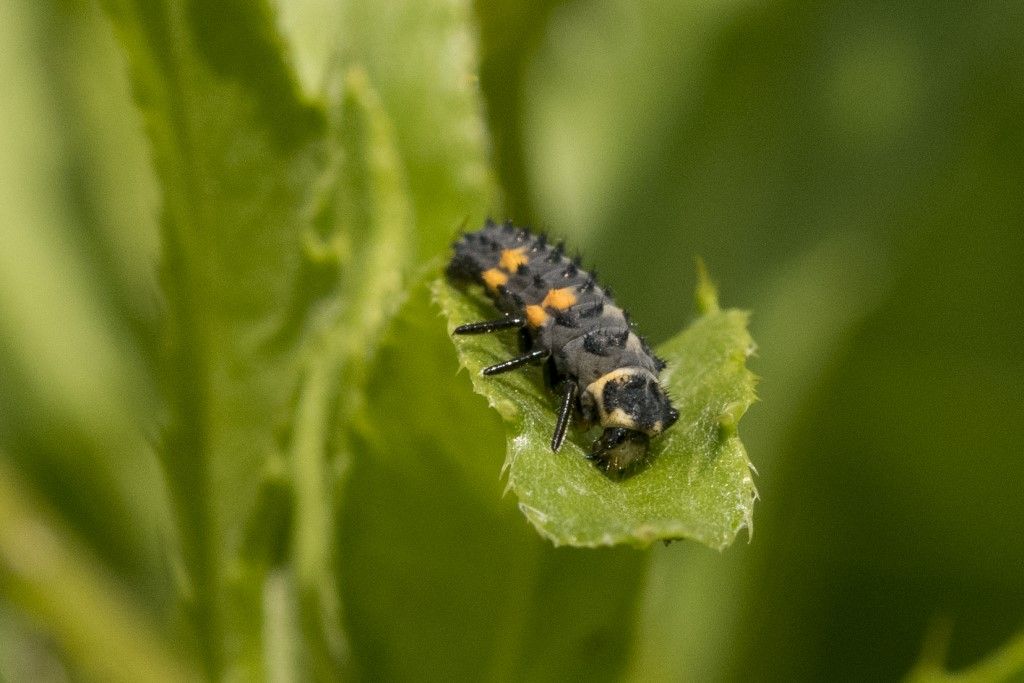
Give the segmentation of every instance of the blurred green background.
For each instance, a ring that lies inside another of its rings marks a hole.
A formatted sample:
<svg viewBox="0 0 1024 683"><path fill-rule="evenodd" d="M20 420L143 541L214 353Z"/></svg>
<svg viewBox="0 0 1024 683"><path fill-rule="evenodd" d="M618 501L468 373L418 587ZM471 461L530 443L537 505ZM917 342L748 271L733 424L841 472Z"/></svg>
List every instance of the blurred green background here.
<svg viewBox="0 0 1024 683"><path fill-rule="evenodd" d="M581 248L656 343L687 323L696 254L708 262L725 304L752 309L761 400L740 425L762 492L753 540L718 554L684 544L653 549L642 590L624 616L634 640L617 676L640 680L893 680L913 668L928 630L950 622L948 665L956 670L984 657L1024 628L1024 267L1024 3L668 1L477 2L480 79L493 163L505 196L490 211L564 236ZM18 565L24 543L47 543L16 522L31 508L80 541L83 555L112 592L132 595L143 619L159 622L172 600L163 551L168 501L153 448L159 440L159 190L122 55L105 16L92 2L5 2L0 36L0 500L0 677L15 680L76 678L61 631L47 625L48 601L80 599L69 585L11 603L23 577L48 568ZM297 42L335 12L329 2L280 3L281 26L300 76L321 45Z"/></svg>

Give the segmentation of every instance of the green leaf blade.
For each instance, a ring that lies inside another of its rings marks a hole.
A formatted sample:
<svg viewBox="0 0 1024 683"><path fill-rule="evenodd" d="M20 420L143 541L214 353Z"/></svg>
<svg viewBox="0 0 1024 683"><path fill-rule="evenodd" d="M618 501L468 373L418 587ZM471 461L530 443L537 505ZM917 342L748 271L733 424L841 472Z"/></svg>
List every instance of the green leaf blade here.
<svg viewBox="0 0 1024 683"><path fill-rule="evenodd" d="M537 531L557 545L589 547L623 544L645 546L655 541L687 538L720 550L730 545L741 528L750 528L756 492L746 452L736 430L739 419L754 400L754 378L744 364L755 346L747 330L747 314L734 310L722 311L710 308L688 328L657 350L670 363L662 378L681 416L679 422L652 443L649 463L643 470L620 482L606 477L585 459L589 439L573 431L558 454L551 453L549 443L554 421L555 398L541 387L539 373L521 372L486 379L480 373L483 367L511 355L507 342L495 335L454 338L462 366L469 370L474 386L508 422L508 488L518 496L520 509ZM445 281L435 283L435 299L449 318L449 332L457 325L494 315L482 298L462 294Z"/></svg>
<svg viewBox="0 0 1024 683"><path fill-rule="evenodd" d="M416 254L422 259L433 258L444 251L461 222L479 222L492 207L497 193L488 160L488 139L481 115L482 106L478 87L476 37L472 16L472 3L464 1L404 0L388 3L385 11L378 2L355 0L344 5L343 18L345 26L352 27L343 37L345 65L363 67L379 92L382 103L393 120L398 150L406 165L409 190L417 221Z"/></svg>
<svg viewBox="0 0 1024 683"><path fill-rule="evenodd" d="M161 193L162 285L165 307L162 322L162 392L167 406L159 449L171 498L182 567L181 605L208 677L263 678L266 670L261 639L264 566L249 556L252 518L258 514L263 490L287 439L305 311L307 255L302 250L314 199L329 158L328 119L322 106L304 100L288 67L266 2L187 3L107 0L104 4L124 51L140 113L148 134Z"/></svg>

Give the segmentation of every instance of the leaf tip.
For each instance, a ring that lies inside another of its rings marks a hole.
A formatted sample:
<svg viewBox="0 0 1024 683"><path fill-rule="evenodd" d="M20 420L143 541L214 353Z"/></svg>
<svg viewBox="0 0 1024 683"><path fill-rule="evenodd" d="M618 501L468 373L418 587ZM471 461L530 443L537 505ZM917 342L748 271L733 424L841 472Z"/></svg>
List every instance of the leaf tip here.
<svg viewBox="0 0 1024 683"><path fill-rule="evenodd" d="M745 401L733 401L724 407L718 417L718 425L720 438L724 440L736 435L740 417L745 413L748 406Z"/></svg>
<svg viewBox="0 0 1024 683"><path fill-rule="evenodd" d="M703 315L719 312L719 305L717 289L711 279L706 266L702 258L698 256L695 260L697 272L697 282L695 296L698 312Z"/></svg>

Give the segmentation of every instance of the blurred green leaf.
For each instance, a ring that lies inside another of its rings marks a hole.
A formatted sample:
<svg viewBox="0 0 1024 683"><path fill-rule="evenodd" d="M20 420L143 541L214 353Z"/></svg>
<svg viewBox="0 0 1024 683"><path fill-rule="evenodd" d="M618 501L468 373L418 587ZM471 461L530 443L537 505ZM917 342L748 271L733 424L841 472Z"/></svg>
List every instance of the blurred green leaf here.
<svg viewBox="0 0 1024 683"><path fill-rule="evenodd" d="M481 369L511 355L504 340L492 335L454 337L462 366L468 369L474 386L508 422L508 487L518 496L520 508L537 530L556 544L587 547L623 543L644 546L656 540L689 538L719 550L729 545L742 527L750 528L756 494L745 449L737 436L737 423L754 399L754 378L744 365L754 346L747 330L747 314L734 310L720 311L709 284L700 289L703 313L689 328L657 349L669 365L662 378L681 416L678 423L651 443L650 464L636 475L619 482L604 476L584 458L589 444L582 435L570 435L558 455L550 451L550 435L554 419L552 398L538 388L536 380L528 371L484 379ZM462 294L446 282L438 281L434 287L435 297L448 318L450 331L460 324L488 318L494 311L479 298Z"/></svg>
<svg viewBox="0 0 1024 683"><path fill-rule="evenodd" d="M328 272L341 269L336 289L313 306L309 336L304 340L296 412L290 449L295 498L294 570L300 594L302 624L308 642L321 645L313 649L324 661L307 664L307 671L323 671L342 652L339 611L332 581L337 499L342 493L343 476L353 456L347 445L347 432L352 416L362 403L366 379L382 331L403 300L404 277L412 251L413 224L403 167L396 150L390 121L362 69L353 69L347 74L340 116L340 143L346 154L341 158L335 187L326 194L313 222L320 232L307 234L307 252L312 263Z"/></svg>
<svg viewBox="0 0 1024 683"><path fill-rule="evenodd" d="M164 193L164 286L169 309L167 375L171 414L163 449L177 508L197 637L211 675L229 671L258 678L270 662L261 661L262 590L288 594L289 582L266 584L272 564L291 552L303 645L295 653L309 674L343 665L345 645L339 628L340 608L331 583L335 518L348 464L347 423L358 406L378 335L401 300L402 277L414 252L412 216L437 248L465 217L463 211L491 194L472 76L474 59L465 8L417 3L402 9L404 28L419 31L420 52L410 61L408 50L393 51L389 31L357 33L369 43L344 55L350 67L339 85L337 71L325 66L325 99L338 103L325 111L306 102L287 68L266 5L235 2L209 7L171 1L158 5L111 1L108 6L129 54ZM419 93L427 101L441 93L442 108L405 106L401 98ZM287 635L277 634L267 646L284 652ZM392 72L376 73L381 67L412 71L411 81ZM269 540L251 525L267 524ZM369 84L378 78L383 98Z"/></svg>
<svg viewBox="0 0 1024 683"><path fill-rule="evenodd" d="M956 671L948 671L945 666L947 651L952 634L953 621L947 619L941 619L933 623L926 640L920 660L904 679L909 683L943 683L954 681L961 683L998 683L1024 680L1024 633L1019 633L997 650L976 663Z"/></svg>
<svg viewBox="0 0 1024 683"><path fill-rule="evenodd" d="M395 0L385 3L368 0L355 0L344 5L341 62L364 68L380 93L381 99L393 122L400 156L405 160L412 202L417 221L416 254L422 259L434 257L444 252L460 224L481 222L497 198L488 159L488 145L478 88L476 39L469 0Z"/></svg>
<svg viewBox="0 0 1024 683"><path fill-rule="evenodd" d="M262 677L262 569L245 563L242 545L264 476L289 440L290 405L296 392L298 356L308 311L319 296L332 297L330 287L315 287L330 279L338 264L319 269L304 253L304 242L311 232L315 194L330 186L326 146L328 127L324 112L302 101L286 65L265 4L237 1L210 5L170 0L158 3L111 0L106 5L130 63L136 97L145 120L163 196L163 287L166 301L164 379L169 411L161 450L175 511L188 584L183 590L198 646L210 676Z"/></svg>
<svg viewBox="0 0 1024 683"><path fill-rule="evenodd" d="M98 562L61 528L42 508L7 464L7 454L0 454L0 590L35 619L57 643L77 673L87 673L97 680L122 681L178 681L195 677L181 662L175 660L143 611L136 606Z"/></svg>
<svg viewBox="0 0 1024 683"><path fill-rule="evenodd" d="M129 290L136 281L112 263L114 253L130 252L133 259L145 262L145 256L110 236L98 236L107 222L87 206L97 186L113 180L106 167L94 168L80 140L94 132L82 118L97 117L116 125L126 123L118 106L99 111L97 102L63 92L62 85L82 82L82 50L93 58L111 88L123 87L126 80L112 52L112 39L96 30L107 28L95 11L66 15L48 3L11 2L0 25L0 88L7 93L0 117L5 152L0 159L0 444L26 481L98 555L121 571L125 580L157 603L166 598L170 585L154 530L164 522L166 510L158 469L147 441L147 420L154 410L153 392L148 388L138 340L130 335L134 304L153 292L114 297L109 293ZM69 55L36 49L45 35L50 44L68 45ZM118 140L127 159L139 140L122 132ZM145 233L146 220L136 219L136 231Z"/></svg>
<svg viewBox="0 0 1024 683"><path fill-rule="evenodd" d="M662 144L673 132L666 114L679 107L689 114L699 96L702 61L707 60L718 32L752 3L747 0L713 0L697 3L658 2L645 5L642 12L633 3L616 0L592 0L586 3L562 2L556 6L534 54L521 57L529 66L523 85L522 121L527 175L538 212L574 239L584 231L597 232L604 240L616 238L606 230L618 215L620 203L638 193L645 193L649 202L657 199L649 190L659 186L646 177L652 170L652 160L669 153ZM670 268L650 275L667 279L677 293L684 285ZM672 150L674 165L684 164L690 155ZM499 88L500 82L487 84L487 93ZM637 233L629 230L620 236L628 239ZM517 44L515 48L526 50L536 46ZM688 235L691 230L679 230L678 236ZM644 213L634 210L631 220ZM645 230L641 220L635 230Z"/></svg>
<svg viewBox="0 0 1024 683"><path fill-rule="evenodd" d="M524 125L524 109L534 94L524 86L524 77L535 55L538 45L544 40L549 16L566 0L487 0L474 3L480 34L480 86L487 103L485 110L492 146L492 161L506 195L505 202L506 216L514 216L518 224L535 226L539 218L532 209L533 199L529 191L529 179L526 172L527 157L523 142L527 132ZM573 237L582 237L577 231Z"/></svg>

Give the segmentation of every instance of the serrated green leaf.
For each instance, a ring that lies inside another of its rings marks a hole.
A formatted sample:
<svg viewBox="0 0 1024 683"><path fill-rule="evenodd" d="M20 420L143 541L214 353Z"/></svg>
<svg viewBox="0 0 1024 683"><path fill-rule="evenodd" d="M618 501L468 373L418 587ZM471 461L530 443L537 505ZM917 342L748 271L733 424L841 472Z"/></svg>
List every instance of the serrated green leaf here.
<svg viewBox="0 0 1024 683"><path fill-rule="evenodd" d="M105 4L128 58L137 100L145 121L162 194L162 282L166 303L163 372L169 413L160 450L175 511L185 573L182 594L190 628L210 677L263 678L264 670L261 633L264 566L249 564L245 544L263 480L288 438L303 323L319 291L311 289L304 240L312 218L311 206L327 167L327 118L321 109L303 100L286 65L267 5L236 0L212 4L166 1L109 0Z"/></svg>
<svg viewBox="0 0 1024 683"><path fill-rule="evenodd" d="M744 364L754 347L747 329L747 314L734 310L720 311L703 284L701 300L708 308L691 326L656 350L669 364L662 378L681 416L677 424L652 442L649 465L633 476L619 482L604 476L585 459L589 444L584 435L572 433L557 455L548 446L554 421L554 398L540 386L539 373L526 371L484 379L481 369L513 354L507 340L495 335L454 337L462 366L468 369L474 386L508 422L508 487L518 496L520 509L540 533L556 544L588 547L623 543L644 546L654 541L688 538L720 550L730 544L740 529L750 528L756 493L746 453L737 433L737 423L754 399L754 378ZM493 308L479 296L463 294L441 279L434 286L435 297L448 318L449 330L461 324L494 316Z"/></svg>

